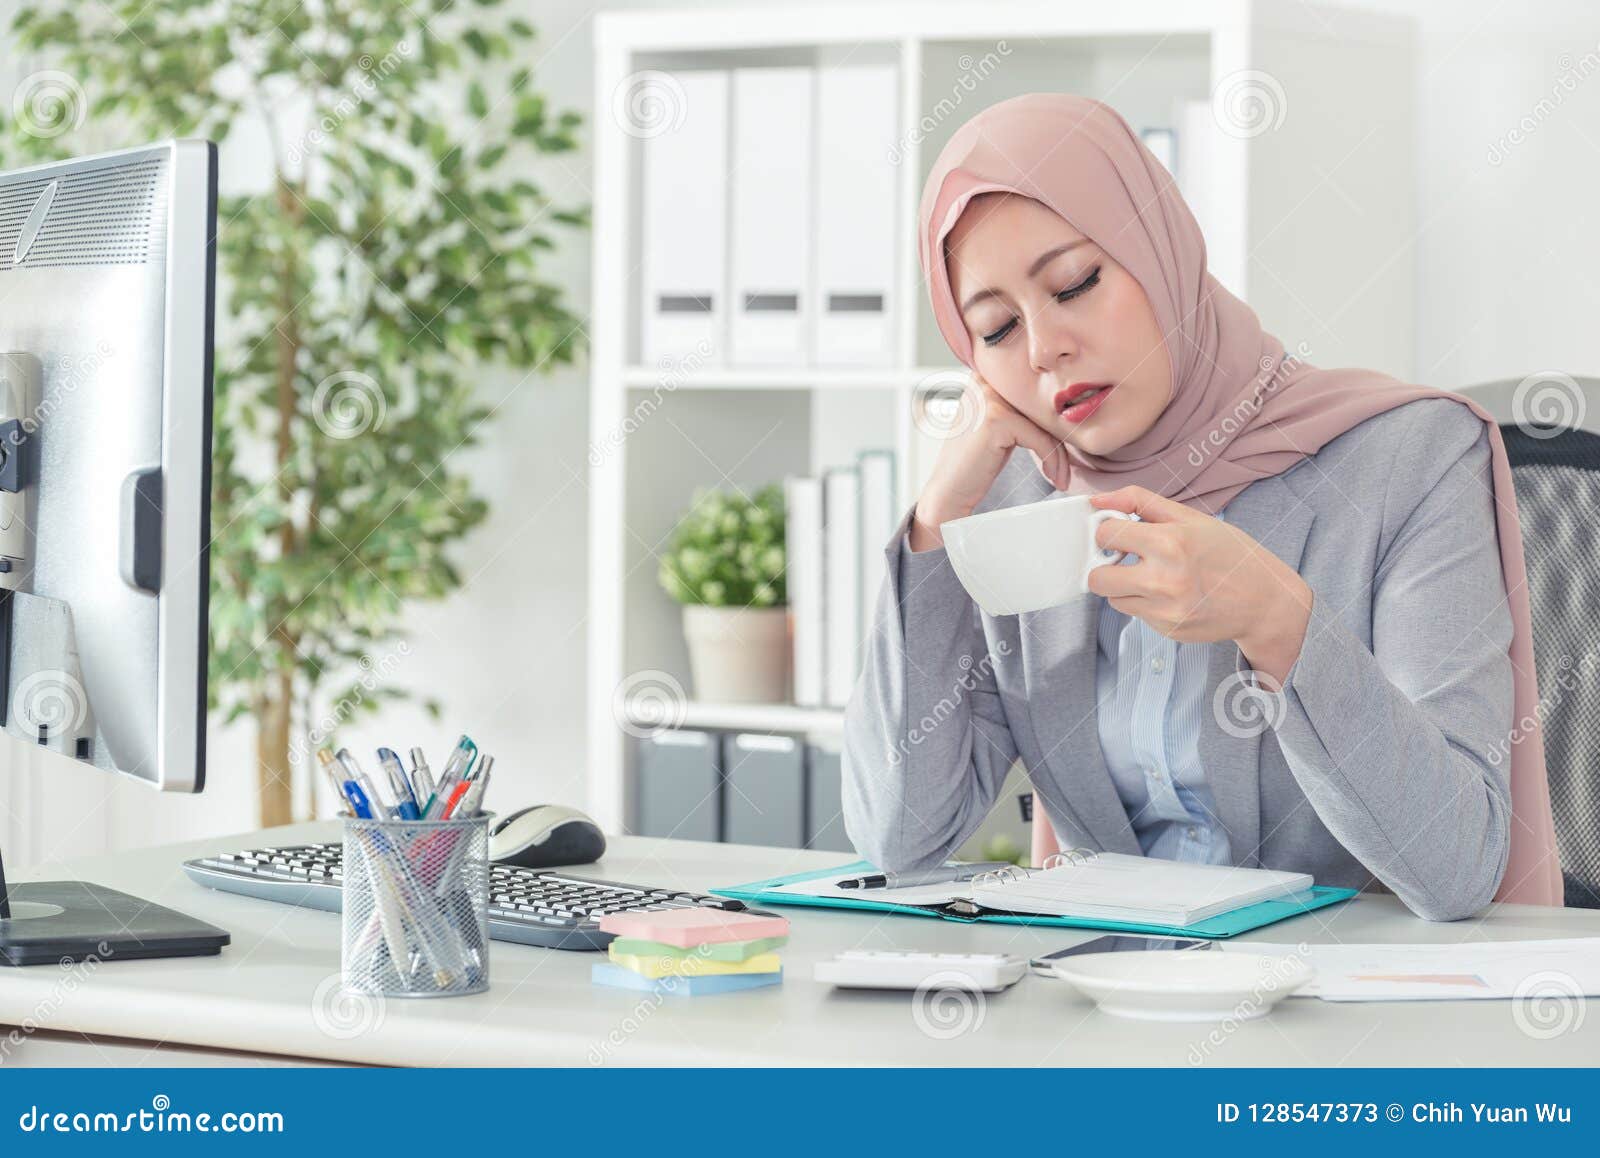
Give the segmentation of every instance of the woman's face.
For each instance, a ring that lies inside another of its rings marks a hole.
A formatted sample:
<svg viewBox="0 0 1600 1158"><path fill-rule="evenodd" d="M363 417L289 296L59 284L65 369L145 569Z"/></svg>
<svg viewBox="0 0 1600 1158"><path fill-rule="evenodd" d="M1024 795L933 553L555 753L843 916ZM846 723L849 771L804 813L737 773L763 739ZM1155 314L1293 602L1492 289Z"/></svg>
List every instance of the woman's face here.
<svg viewBox="0 0 1600 1158"><path fill-rule="evenodd" d="M1089 454L1105 455L1135 440L1153 425L1171 398L1171 370L1163 337L1143 289L1133 276L1050 208L1028 197L995 191L972 198L946 239L947 266L954 295L974 348L974 369L1016 410L1059 439ZM1111 387L1090 401L1078 401L1089 386Z"/></svg>

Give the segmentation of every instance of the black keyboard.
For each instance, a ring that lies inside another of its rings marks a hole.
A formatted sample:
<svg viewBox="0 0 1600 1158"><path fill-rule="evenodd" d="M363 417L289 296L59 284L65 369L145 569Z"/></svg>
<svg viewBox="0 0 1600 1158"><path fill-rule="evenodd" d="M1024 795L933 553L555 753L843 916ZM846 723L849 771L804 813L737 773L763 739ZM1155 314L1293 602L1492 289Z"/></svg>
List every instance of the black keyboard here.
<svg viewBox="0 0 1600 1158"><path fill-rule="evenodd" d="M743 901L690 891L628 884L576 876L561 871L492 864L490 874L489 930L492 939L551 948L575 950L603 950L615 936L599 929L600 918L611 913L697 906L732 911L745 910ZM182 866L192 880L207 887L261 899L337 912L342 908L342 844L321 843L229 853L187 861Z"/></svg>

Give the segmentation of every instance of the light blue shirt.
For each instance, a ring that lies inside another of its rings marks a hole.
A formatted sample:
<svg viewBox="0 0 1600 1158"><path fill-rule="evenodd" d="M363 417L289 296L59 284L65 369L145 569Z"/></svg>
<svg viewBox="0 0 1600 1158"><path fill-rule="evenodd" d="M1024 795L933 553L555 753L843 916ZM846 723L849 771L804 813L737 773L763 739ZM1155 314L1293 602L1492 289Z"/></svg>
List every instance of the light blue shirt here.
<svg viewBox="0 0 1600 1158"><path fill-rule="evenodd" d="M1103 755L1144 855L1172 860L1232 864L1229 836L1216 818L1213 796L1197 754L1203 714L1211 710L1205 690L1211 644L1174 642L1139 619L1117 611L1104 599L1099 619L1096 674L1098 729ZM1129 554L1121 564L1136 564L1138 556Z"/></svg>

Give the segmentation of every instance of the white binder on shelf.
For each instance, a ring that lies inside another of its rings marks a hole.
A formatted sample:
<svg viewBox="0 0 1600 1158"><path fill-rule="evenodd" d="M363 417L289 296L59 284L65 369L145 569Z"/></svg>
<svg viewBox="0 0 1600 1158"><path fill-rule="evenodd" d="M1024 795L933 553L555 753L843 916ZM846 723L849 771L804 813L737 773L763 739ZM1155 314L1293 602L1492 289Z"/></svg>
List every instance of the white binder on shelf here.
<svg viewBox="0 0 1600 1158"><path fill-rule="evenodd" d="M824 471L825 563L824 615L826 626L825 654L827 674L825 693L828 707L846 707L858 670L862 637L860 603L860 473L852 466Z"/></svg>
<svg viewBox="0 0 1600 1158"><path fill-rule="evenodd" d="M675 126L642 139L642 247L641 361L654 367L692 357L696 366L720 365L724 359L727 311L726 294L729 80L726 71L684 71L672 75L682 90L683 108Z"/></svg>
<svg viewBox="0 0 1600 1158"><path fill-rule="evenodd" d="M1141 140L1169 173L1176 177L1177 167L1176 134L1171 128L1161 127L1148 127L1139 131Z"/></svg>
<svg viewBox="0 0 1600 1158"><path fill-rule="evenodd" d="M814 70L804 67L738 69L733 74L733 164L731 230L731 284L728 362L734 365L803 365L809 358L808 323L813 303L809 288L811 260L812 162L814 147Z"/></svg>
<svg viewBox="0 0 1600 1158"><path fill-rule="evenodd" d="M1244 220L1238 207L1218 199L1219 168L1229 161L1224 154L1237 144L1222 131L1210 100L1188 100L1180 103L1177 139L1177 183L1204 236L1209 270L1231 292L1243 297L1244 279L1243 255L1248 251L1243 234Z"/></svg>
<svg viewBox="0 0 1600 1158"><path fill-rule="evenodd" d="M786 588L793 633L793 702L802 707L819 707L824 704L826 683L824 599L825 590L823 492L821 479L796 476L785 479L786 533Z"/></svg>
<svg viewBox="0 0 1600 1158"><path fill-rule="evenodd" d="M895 457L892 450L864 450L857 459L860 476L860 507L861 637L865 648L874 626L874 614L886 571L884 550L898 520L895 504Z"/></svg>
<svg viewBox="0 0 1600 1158"><path fill-rule="evenodd" d="M898 178L897 166L898 84L895 66L845 64L820 68L817 73L816 325L813 363L824 366L883 366L895 361L894 285L896 242L900 228L895 210Z"/></svg>

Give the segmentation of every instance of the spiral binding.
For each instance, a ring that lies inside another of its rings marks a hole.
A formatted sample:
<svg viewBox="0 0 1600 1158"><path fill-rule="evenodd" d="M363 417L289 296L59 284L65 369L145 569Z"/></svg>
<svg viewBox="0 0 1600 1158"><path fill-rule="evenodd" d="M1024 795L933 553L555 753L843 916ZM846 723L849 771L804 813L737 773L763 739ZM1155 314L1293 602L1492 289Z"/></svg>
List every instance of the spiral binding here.
<svg viewBox="0 0 1600 1158"><path fill-rule="evenodd" d="M1045 858L1041 867L1041 871L1059 867L1064 864L1078 864L1087 863L1098 858L1097 850L1085 848L1073 848L1049 855Z"/></svg>
<svg viewBox="0 0 1600 1158"><path fill-rule="evenodd" d="M1005 882L1033 875L1037 871L1045 871L1068 864L1082 864L1098 859L1098 850L1086 848L1073 848L1048 855L1038 870L1012 865L978 874L972 878L972 886L991 885L997 886Z"/></svg>

